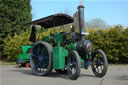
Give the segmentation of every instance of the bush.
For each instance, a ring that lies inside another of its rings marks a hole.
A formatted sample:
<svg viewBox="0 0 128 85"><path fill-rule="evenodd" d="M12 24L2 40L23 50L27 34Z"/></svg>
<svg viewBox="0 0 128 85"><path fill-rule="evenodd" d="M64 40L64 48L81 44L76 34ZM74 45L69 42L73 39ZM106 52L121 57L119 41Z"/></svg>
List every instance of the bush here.
<svg viewBox="0 0 128 85"><path fill-rule="evenodd" d="M105 29L97 29L99 30L94 29L90 29L86 30L91 34L85 38L90 39L93 44L93 51L97 49L102 49L106 54L108 58L109 63L128 63L128 28L124 29L123 30L121 26L117 26L107 29L103 30ZM18 35L15 33L14 37L13 37L9 35L8 36L4 41L5 45L4 43L4 55L6 55L8 60L16 60L18 56L19 53L22 53L22 49L20 47L23 45L27 45L31 42L29 40L30 32L27 32L23 33L19 35ZM38 31L36 34L37 41L41 40L43 36L46 36L52 33L53 35L54 31L59 32L63 31L62 30L58 30L58 28L56 29L51 29L45 30L42 34L41 32L40 36Z"/></svg>
<svg viewBox="0 0 128 85"><path fill-rule="evenodd" d="M21 46L27 45L31 43L29 40L30 36L30 31L26 31L28 32L21 33L19 36L17 33L14 33L14 36L9 35L3 40L4 42L4 56L7 56L7 60L11 61L15 61L18 57L19 53L23 53L22 52ZM43 36L47 36L50 32L51 34L51 30L48 30L44 32L39 34L38 30L36 34L37 41L41 40Z"/></svg>
<svg viewBox="0 0 128 85"><path fill-rule="evenodd" d="M23 33L19 35L18 35L15 33L13 37L9 35L8 35L6 39L5 37L4 44L4 55L7 56L7 59L13 61L17 59L18 58L18 54L21 53L22 53L21 45L22 46L23 45L27 45L31 42L29 40L30 32L25 32Z"/></svg>
<svg viewBox="0 0 128 85"><path fill-rule="evenodd" d="M128 39L128 28L124 29L121 29L123 28L119 26L115 26L115 27L107 29L108 30L98 29L99 30L92 29L87 31L91 34L88 37L87 35L87 39L90 39L92 41L93 45L93 51L97 49L101 49L104 50L104 51L106 54L108 58L108 61L111 63L128 63L128 41L127 43Z"/></svg>

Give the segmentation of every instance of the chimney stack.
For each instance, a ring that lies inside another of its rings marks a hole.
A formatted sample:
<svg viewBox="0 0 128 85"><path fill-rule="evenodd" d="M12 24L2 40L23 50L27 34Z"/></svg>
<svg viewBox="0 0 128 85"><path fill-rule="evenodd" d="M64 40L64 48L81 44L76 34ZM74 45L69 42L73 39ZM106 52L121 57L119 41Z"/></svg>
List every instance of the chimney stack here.
<svg viewBox="0 0 128 85"><path fill-rule="evenodd" d="M85 37L83 35L85 31L84 30L84 6L83 5L79 5L78 7L78 11L79 21L79 28L81 36L82 39L84 39L82 37Z"/></svg>

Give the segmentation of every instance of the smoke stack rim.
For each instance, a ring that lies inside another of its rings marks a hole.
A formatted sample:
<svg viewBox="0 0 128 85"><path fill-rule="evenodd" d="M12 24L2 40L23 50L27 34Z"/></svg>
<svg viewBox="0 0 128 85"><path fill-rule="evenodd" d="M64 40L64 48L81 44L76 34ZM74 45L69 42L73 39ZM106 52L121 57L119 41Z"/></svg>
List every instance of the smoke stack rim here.
<svg viewBox="0 0 128 85"><path fill-rule="evenodd" d="M82 5L80 5L79 4L78 9L81 8L86 8Z"/></svg>

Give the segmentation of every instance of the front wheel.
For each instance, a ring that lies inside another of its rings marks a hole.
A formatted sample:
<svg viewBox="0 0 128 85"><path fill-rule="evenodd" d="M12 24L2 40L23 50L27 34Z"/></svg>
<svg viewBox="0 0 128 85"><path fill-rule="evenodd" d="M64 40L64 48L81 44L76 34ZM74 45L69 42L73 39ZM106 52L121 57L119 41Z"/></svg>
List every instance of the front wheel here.
<svg viewBox="0 0 128 85"><path fill-rule="evenodd" d="M92 56L92 65L91 65L93 73L98 77L102 77L106 74L108 67L108 63L106 55L102 50L99 49L95 51Z"/></svg>
<svg viewBox="0 0 128 85"><path fill-rule="evenodd" d="M79 54L78 55L77 51L71 51L69 54L68 58L67 59L67 66L68 74L71 79L75 80L79 77L80 73L80 66L81 66Z"/></svg>

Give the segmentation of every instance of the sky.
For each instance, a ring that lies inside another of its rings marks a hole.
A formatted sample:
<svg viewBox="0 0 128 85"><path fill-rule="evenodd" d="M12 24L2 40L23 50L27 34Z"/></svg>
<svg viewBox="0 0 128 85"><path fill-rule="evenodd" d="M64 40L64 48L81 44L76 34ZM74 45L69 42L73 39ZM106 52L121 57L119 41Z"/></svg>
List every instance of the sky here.
<svg viewBox="0 0 128 85"><path fill-rule="evenodd" d="M84 4L85 8L84 12L85 16L85 22L86 22L93 19L98 18L100 18L106 21L109 25L113 26L119 24L120 24L126 27L128 26L128 0L84 0L83 6ZM59 13L63 13L65 12L72 16L73 16L73 15L77 10L78 5L80 4L80 0L31 0L32 12L31 11L32 15L32 20L36 20L53 14Z"/></svg>

